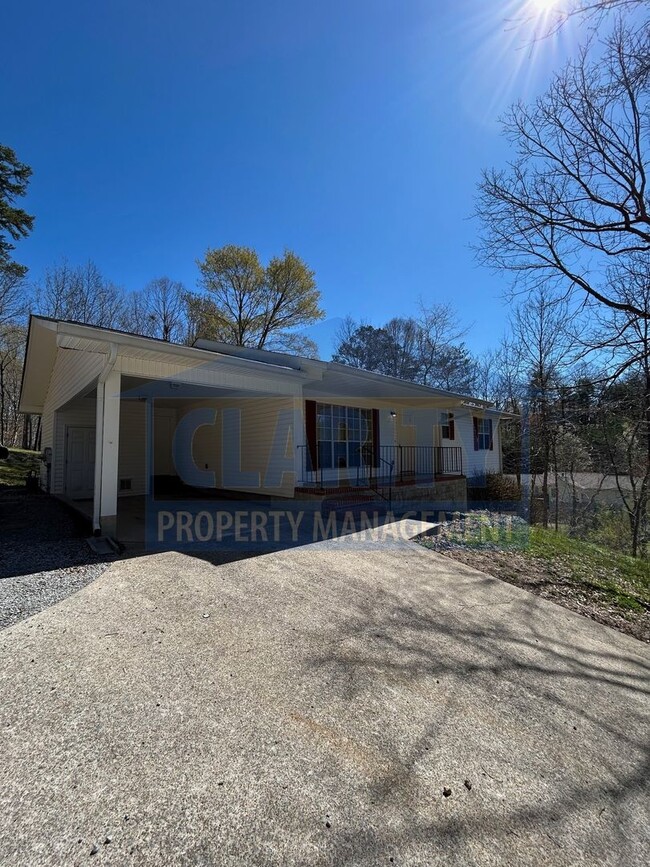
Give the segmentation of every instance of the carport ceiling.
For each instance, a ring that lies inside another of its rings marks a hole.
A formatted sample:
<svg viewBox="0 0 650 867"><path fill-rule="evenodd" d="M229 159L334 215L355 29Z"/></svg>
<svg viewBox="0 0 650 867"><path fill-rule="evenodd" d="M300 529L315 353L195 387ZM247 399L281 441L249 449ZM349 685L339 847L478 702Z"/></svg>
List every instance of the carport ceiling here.
<svg viewBox="0 0 650 867"><path fill-rule="evenodd" d="M129 376L122 376L122 397L126 399L155 398L157 404L168 401L175 405L178 401L198 400L224 398L270 398L269 392L263 392L213 387L171 380L148 379Z"/></svg>

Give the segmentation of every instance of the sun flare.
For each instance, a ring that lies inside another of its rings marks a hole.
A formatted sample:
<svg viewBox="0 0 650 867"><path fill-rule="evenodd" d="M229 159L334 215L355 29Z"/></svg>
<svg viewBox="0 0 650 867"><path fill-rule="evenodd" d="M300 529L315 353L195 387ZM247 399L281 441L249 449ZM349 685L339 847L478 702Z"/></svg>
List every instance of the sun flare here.
<svg viewBox="0 0 650 867"><path fill-rule="evenodd" d="M549 11L558 6L559 4L559 0L532 0L532 4L538 8L542 11Z"/></svg>
<svg viewBox="0 0 650 867"><path fill-rule="evenodd" d="M536 14L540 16L548 16L560 12L561 0L527 0L532 14Z"/></svg>

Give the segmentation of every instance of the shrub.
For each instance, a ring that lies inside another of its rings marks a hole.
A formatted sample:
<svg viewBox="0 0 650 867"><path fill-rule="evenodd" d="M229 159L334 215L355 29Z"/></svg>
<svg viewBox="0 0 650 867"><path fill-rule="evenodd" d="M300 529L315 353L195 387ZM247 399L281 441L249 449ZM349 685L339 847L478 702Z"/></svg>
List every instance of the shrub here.
<svg viewBox="0 0 650 867"><path fill-rule="evenodd" d="M493 502L518 502L521 498L521 492L514 478L498 473L486 473L471 480L468 486L467 494L470 501Z"/></svg>

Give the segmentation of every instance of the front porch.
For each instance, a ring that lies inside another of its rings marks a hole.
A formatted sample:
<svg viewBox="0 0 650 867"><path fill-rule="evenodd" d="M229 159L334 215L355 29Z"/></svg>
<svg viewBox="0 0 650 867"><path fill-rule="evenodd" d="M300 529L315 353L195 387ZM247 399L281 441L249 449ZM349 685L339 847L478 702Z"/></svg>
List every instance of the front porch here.
<svg viewBox="0 0 650 867"><path fill-rule="evenodd" d="M360 448L355 456L353 466L339 466L335 474L339 478L333 478L331 469L321 467L307 445L299 445L301 476L295 492L318 491L324 493L334 493L355 488L366 488L375 489L388 487L419 486L433 485L437 482L464 477L462 448L455 447L398 445L381 445L375 450Z"/></svg>

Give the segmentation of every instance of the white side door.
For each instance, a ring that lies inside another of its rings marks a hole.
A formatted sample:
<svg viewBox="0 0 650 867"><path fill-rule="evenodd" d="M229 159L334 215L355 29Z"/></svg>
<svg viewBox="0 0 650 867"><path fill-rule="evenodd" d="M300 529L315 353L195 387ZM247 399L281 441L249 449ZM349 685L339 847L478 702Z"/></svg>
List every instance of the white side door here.
<svg viewBox="0 0 650 867"><path fill-rule="evenodd" d="M66 496L72 499L84 499L93 497L94 481L95 449L95 429L91 427L68 426L66 432Z"/></svg>

